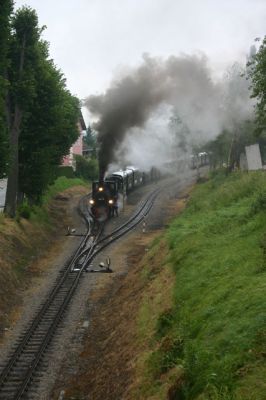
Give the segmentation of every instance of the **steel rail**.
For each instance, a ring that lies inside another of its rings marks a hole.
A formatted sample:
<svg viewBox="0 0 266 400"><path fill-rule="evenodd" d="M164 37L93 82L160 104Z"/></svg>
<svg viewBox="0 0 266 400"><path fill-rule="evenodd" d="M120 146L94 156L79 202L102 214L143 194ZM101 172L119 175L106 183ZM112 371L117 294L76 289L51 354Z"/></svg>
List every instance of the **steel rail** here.
<svg viewBox="0 0 266 400"><path fill-rule="evenodd" d="M93 254L93 258L105 248L119 238L124 235L138 225L149 212L153 205L155 199L161 190L162 189L156 189L146 200L140 209L125 223L119 227L103 238L98 241L97 245L98 247ZM85 269L92 260L93 259L89 259L84 267Z"/></svg>
<svg viewBox="0 0 266 400"><path fill-rule="evenodd" d="M78 285L81 276L88 264L99 253L107 246L135 227L150 210L157 195L160 190L156 190L143 202L135 214L128 221L112 232L103 239L100 239L101 229L88 248L84 249L84 243L90 236L88 233L71 259L63 274L52 290L49 294L47 299L30 325L9 362L0 375L0 399L6 400L8 399L17 400L23 397L28 389L40 362L55 333L65 311ZM20 373L21 368L16 371L15 368L18 363L23 360L23 354L29 362L26 372ZM85 258L82 262L81 268L74 274L71 272L75 264L80 261L80 251ZM15 387L13 393L10 387L9 377L21 383ZM41 324L45 325L42 328Z"/></svg>
<svg viewBox="0 0 266 400"><path fill-rule="evenodd" d="M7 365L2 371L0 375L0 399L1 397L1 388L4 384L7 378L17 362L19 358L40 324L44 316L47 312L58 292L66 280L71 269L76 260L78 255L83 248L86 244L90 236L90 232L89 230L84 239L80 244L68 263L67 262L67 266L62 269L63 274L59 276L59 280L56 281L52 289L47 296L46 300L38 312L37 316L33 320L24 335L22 340L17 347L11 358L9 363ZM86 194L80 201L80 202L88 196ZM81 209L85 221L86 219ZM99 238L96 236L96 240Z"/></svg>
<svg viewBox="0 0 266 400"><path fill-rule="evenodd" d="M15 365L23 354L27 345L29 344L35 333L37 329L43 321L48 312L51 307L55 307L54 302L58 301L56 298L60 290L64 290L64 285L68 284L67 280L68 280L71 269L73 264L72 259L67 268L62 275L59 280L54 286L52 290L48 295L46 300L24 335L23 340L19 344L6 368L1 372L0 379L0 400L1 398L1 388L4 384L7 378L10 374ZM98 239L98 235L94 242L88 251L92 253ZM74 259L76 255L75 252Z"/></svg>

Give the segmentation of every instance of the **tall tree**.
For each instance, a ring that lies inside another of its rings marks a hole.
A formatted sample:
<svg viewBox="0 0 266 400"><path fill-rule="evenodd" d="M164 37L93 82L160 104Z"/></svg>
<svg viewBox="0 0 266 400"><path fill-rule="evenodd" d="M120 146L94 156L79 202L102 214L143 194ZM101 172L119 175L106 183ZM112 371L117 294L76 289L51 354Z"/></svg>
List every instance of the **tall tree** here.
<svg viewBox="0 0 266 400"><path fill-rule="evenodd" d="M4 176L7 172L8 150L8 126L6 118L5 106L8 83L7 78L8 56L8 49L10 37L10 19L13 7L13 0L2 0L0 10L0 178Z"/></svg>
<svg viewBox="0 0 266 400"><path fill-rule="evenodd" d="M254 130L254 122L250 121L245 121L241 123L243 124L238 124L236 130L233 131L225 130L221 133L213 140L208 142L200 151L204 150L209 152L211 156L210 165L215 168L217 167L221 167L224 165L228 166L229 171L233 170L234 166L239 166L240 160L240 155L245 152L245 146L249 145L254 143L254 138L253 134Z"/></svg>
<svg viewBox="0 0 266 400"><path fill-rule="evenodd" d="M25 193L30 202L34 203L39 202L44 191L55 176L55 168L60 162L63 156L69 152L69 148L78 137L77 124L79 113L79 102L77 98L73 97L67 89L65 79L62 73L57 69L49 58L48 44L40 39L42 30L38 26L38 18L36 12L28 7L22 7L15 15L13 21L13 34L10 49L10 57L11 61L9 72L10 89L9 93L10 145L12 152L8 182L5 211L9 216L14 216L17 203L22 200Z"/></svg>
<svg viewBox="0 0 266 400"><path fill-rule="evenodd" d="M11 153L6 196L5 213L12 217L15 215L18 190L18 148L22 119L29 107L35 94L35 85L34 64L36 61L36 48L40 35L40 31L38 27L38 18L36 12L28 7L22 7L14 16L12 22L13 33L10 48L10 66L8 70L8 77L10 85L8 104L8 114L10 141L10 149Z"/></svg>
<svg viewBox="0 0 266 400"><path fill-rule="evenodd" d="M253 90L252 96L257 98L256 113L256 118L257 128L256 132L260 139L261 140L266 141L266 112L265 114L266 106L266 36L265 36L259 49L257 53L253 53L249 60L248 66L248 70L251 81L252 90Z"/></svg>
<svg viewBox="0 0 266 400"><path fill-rule="evenodd" d="M97 140L95 132L92 129L90 125L89 125L86 131L86 135L84 137L84 142L90 147L94 148L96 146Z"/></svg>
<svg viewBox="0 0 266 400"><path fill-rule="evenodd" d="M93 130L90 125L89 125L86 131L86 133L83 139L83 140L88 147L92 149L91 156L93 159L97 158L97 135L95 131L93 131Z"/></svg>
<svg viewBox="0 0 266 400"><path fill-rule="evenodd" d="M36 83L36 91L33 103L23 122L19 148L19 185L20 191L24 193L30 201L36 203L40 202L43 193L49 184L54 180L57 167L60 163L63 156L68 154L70 148L73 143L78 137L77 124L79 112L79 100L72 96L66 88L65 80L61 72L54 66L52 61L45 59L48 53L45 49L45 43L41 43L41 55L37 69L38 75L38 80Z"/></svg>

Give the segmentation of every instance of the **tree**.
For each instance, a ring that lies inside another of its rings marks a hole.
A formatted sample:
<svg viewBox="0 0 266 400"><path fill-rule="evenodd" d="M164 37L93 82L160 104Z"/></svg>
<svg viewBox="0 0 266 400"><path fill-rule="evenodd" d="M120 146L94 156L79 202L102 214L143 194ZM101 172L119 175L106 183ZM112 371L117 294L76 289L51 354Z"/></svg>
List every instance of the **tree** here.
<svg viewBox="0 0 266 400"><path fill-rule="evenodd" d="M235 165L239 166L240 158L241 153L245 152L245 146L252 144L254 141L254 123L249 121L245 121L237 126L237 130L233 132L226 129L213 140L209 142L205 145L204 150L209 152L211 156L210 159L210 163L213 168L222 167L225 163L229 170L233 169ZM200 149L201 152L203 149Z"/></svg>
<svg viewBox="0 0 266 400"><path fill-rule="evenodd" d="M6 196L5 213L12 217L15 215L18 190L18 153L19 137L21 129L22 118L28 110L29 106L33 99L35 94L35 87L34 64L36 60L36 45L39 39L40 33L38 26L38 18L36 12L30 8L22 7L15 15L12 20L12 24L13 32L9 49L10 59L10 65L8 69L8 78L10 85L8 96L8 104L7 111L9 124L10 146L11 155L8 176L8 182Z"/></svg>
<svg viewBox="0 0 266 400"><path fill-rule="evenodd" d="M10 37L10 20L11 14L13 7L13 0L2 0L1 4L0 13L0 80L0 178L4 176L7 172L8 152L8 127L6 111L6 99L8 84L7 76L8 60L8 49Z"/></svg>
<svg viewBox="0 0 266 400"><path fill-rule="evenodd" d="M245 152L245 146L254 142L254 102L251 98L250 83L247 69L236 62L229 70L228 68L226 79L224 83L225 90L223 94L223 112L226 117L227 130L221 135L220 139L225 140L223 143L228 152L227 157L223 156L224 162L227 164L229 172L233 170L235 166L239 166L241 153ZM252 48L250 54L252 54L254 50ZM215 140L213 144L215 146Z"/></svg>
<svg viewBox="0 0 266 400"><path fill-rule="evenodd" d="M97 136L95 132L94 132L90 126L89 125L86 131L86 136L85 134L83 141L84 139L85 145L86 143L88 147L92 149L92 158L97 158Z"/></svg>
<svg viewBox="0 0 266 400"><path fill-rule="evenodd" d="M40 39L43 28L38 28L38 18L36 12L28 7L22 7L15 15L13 19L13 33L9 51L11 60L8 75L10 84L9 97L10 137L10 145L12 152L8 182L5 211L9 216L14 216L17 204L26 196L31 203L40 203L43 192L56 176L56 170L63 156L69 153L69 149L78 137L77 123L80 111L79 100L70 94L66 87L66 81L61 71L56 68L52 60L49 60L48 44Z"/></svg>
<svg viewBox="0 0 266 400"><path fill-rule="evenodd" d="M86 135L84 137L84 142L90 147L94 147L96 144L96 134L95 134L90 126L89 125L86 131Z"/></svg>
<svg viewBox="0 0 266 400"><path fill-rule="evenodd" d="M52 183L56 176L57 167L60 163L63 156L68 154L70 146L78 139L77 123L80 110L78 99L72 96L66 88L65 81L61 72L57 70L51 61L41 58L37 69L39 78L36 84L36 95L30 111L24 121L22 129L19 150L20 165L19 178L19 188L21 192L25 194L31 203L40 203L42 194L51 182Z"/></svg>
<svg viewBox="0 0 266 400"><path fill-rule="evenodd" d="M252 57L250 57L248 64L248 70L251 81L252 92L252 96L257 99L256 110L256 129L255 133L258 141L262 150L262 155L265 161L266 155L266 91L266 36L265 36L259 49L257 53L253 52Z"/></svg>

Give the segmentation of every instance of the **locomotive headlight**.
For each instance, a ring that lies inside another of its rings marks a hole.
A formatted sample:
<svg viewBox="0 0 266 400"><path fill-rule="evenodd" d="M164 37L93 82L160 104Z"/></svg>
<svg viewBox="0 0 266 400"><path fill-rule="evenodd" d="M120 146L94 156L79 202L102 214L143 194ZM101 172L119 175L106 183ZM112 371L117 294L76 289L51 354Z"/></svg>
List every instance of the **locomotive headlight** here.
<svg viewBox="0 0 266 400"><path fill-rule="evenodd" d="M94 204L94 200L92 199L90 199L89 202L92 206Z"/></svg>
<svg viewBox="0 0 266 400"><path fill-rule="evenodd" d="M113 200L111 198L108 202L109 204L113 204Z"/></svg>
<svg viewBox="0 0 266 400"><path fill-rule="evenodd" d="M103 187L99 187L99 191L102 192L103 191Z"/></svg>

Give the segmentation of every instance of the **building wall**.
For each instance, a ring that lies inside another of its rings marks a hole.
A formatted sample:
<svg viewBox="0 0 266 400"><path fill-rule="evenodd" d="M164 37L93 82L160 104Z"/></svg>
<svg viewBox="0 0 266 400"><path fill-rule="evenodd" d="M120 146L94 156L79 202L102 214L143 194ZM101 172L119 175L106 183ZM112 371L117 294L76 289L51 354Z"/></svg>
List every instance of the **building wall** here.
<svg viewBox="0 0 266 400"><path fill-rule="evenodd" d="M4 208L5 203L6 191L7 183L7 179L0 179L0 212L2 212Z"/></svg>
<svg viewBox="0 0 266 400"><path fill-rule="evenodd" d="M253 144L255 145L246 146L245 148L247 160L248 170L255 170L262 169L262 163L259 145L257 144Z"/></svg>

